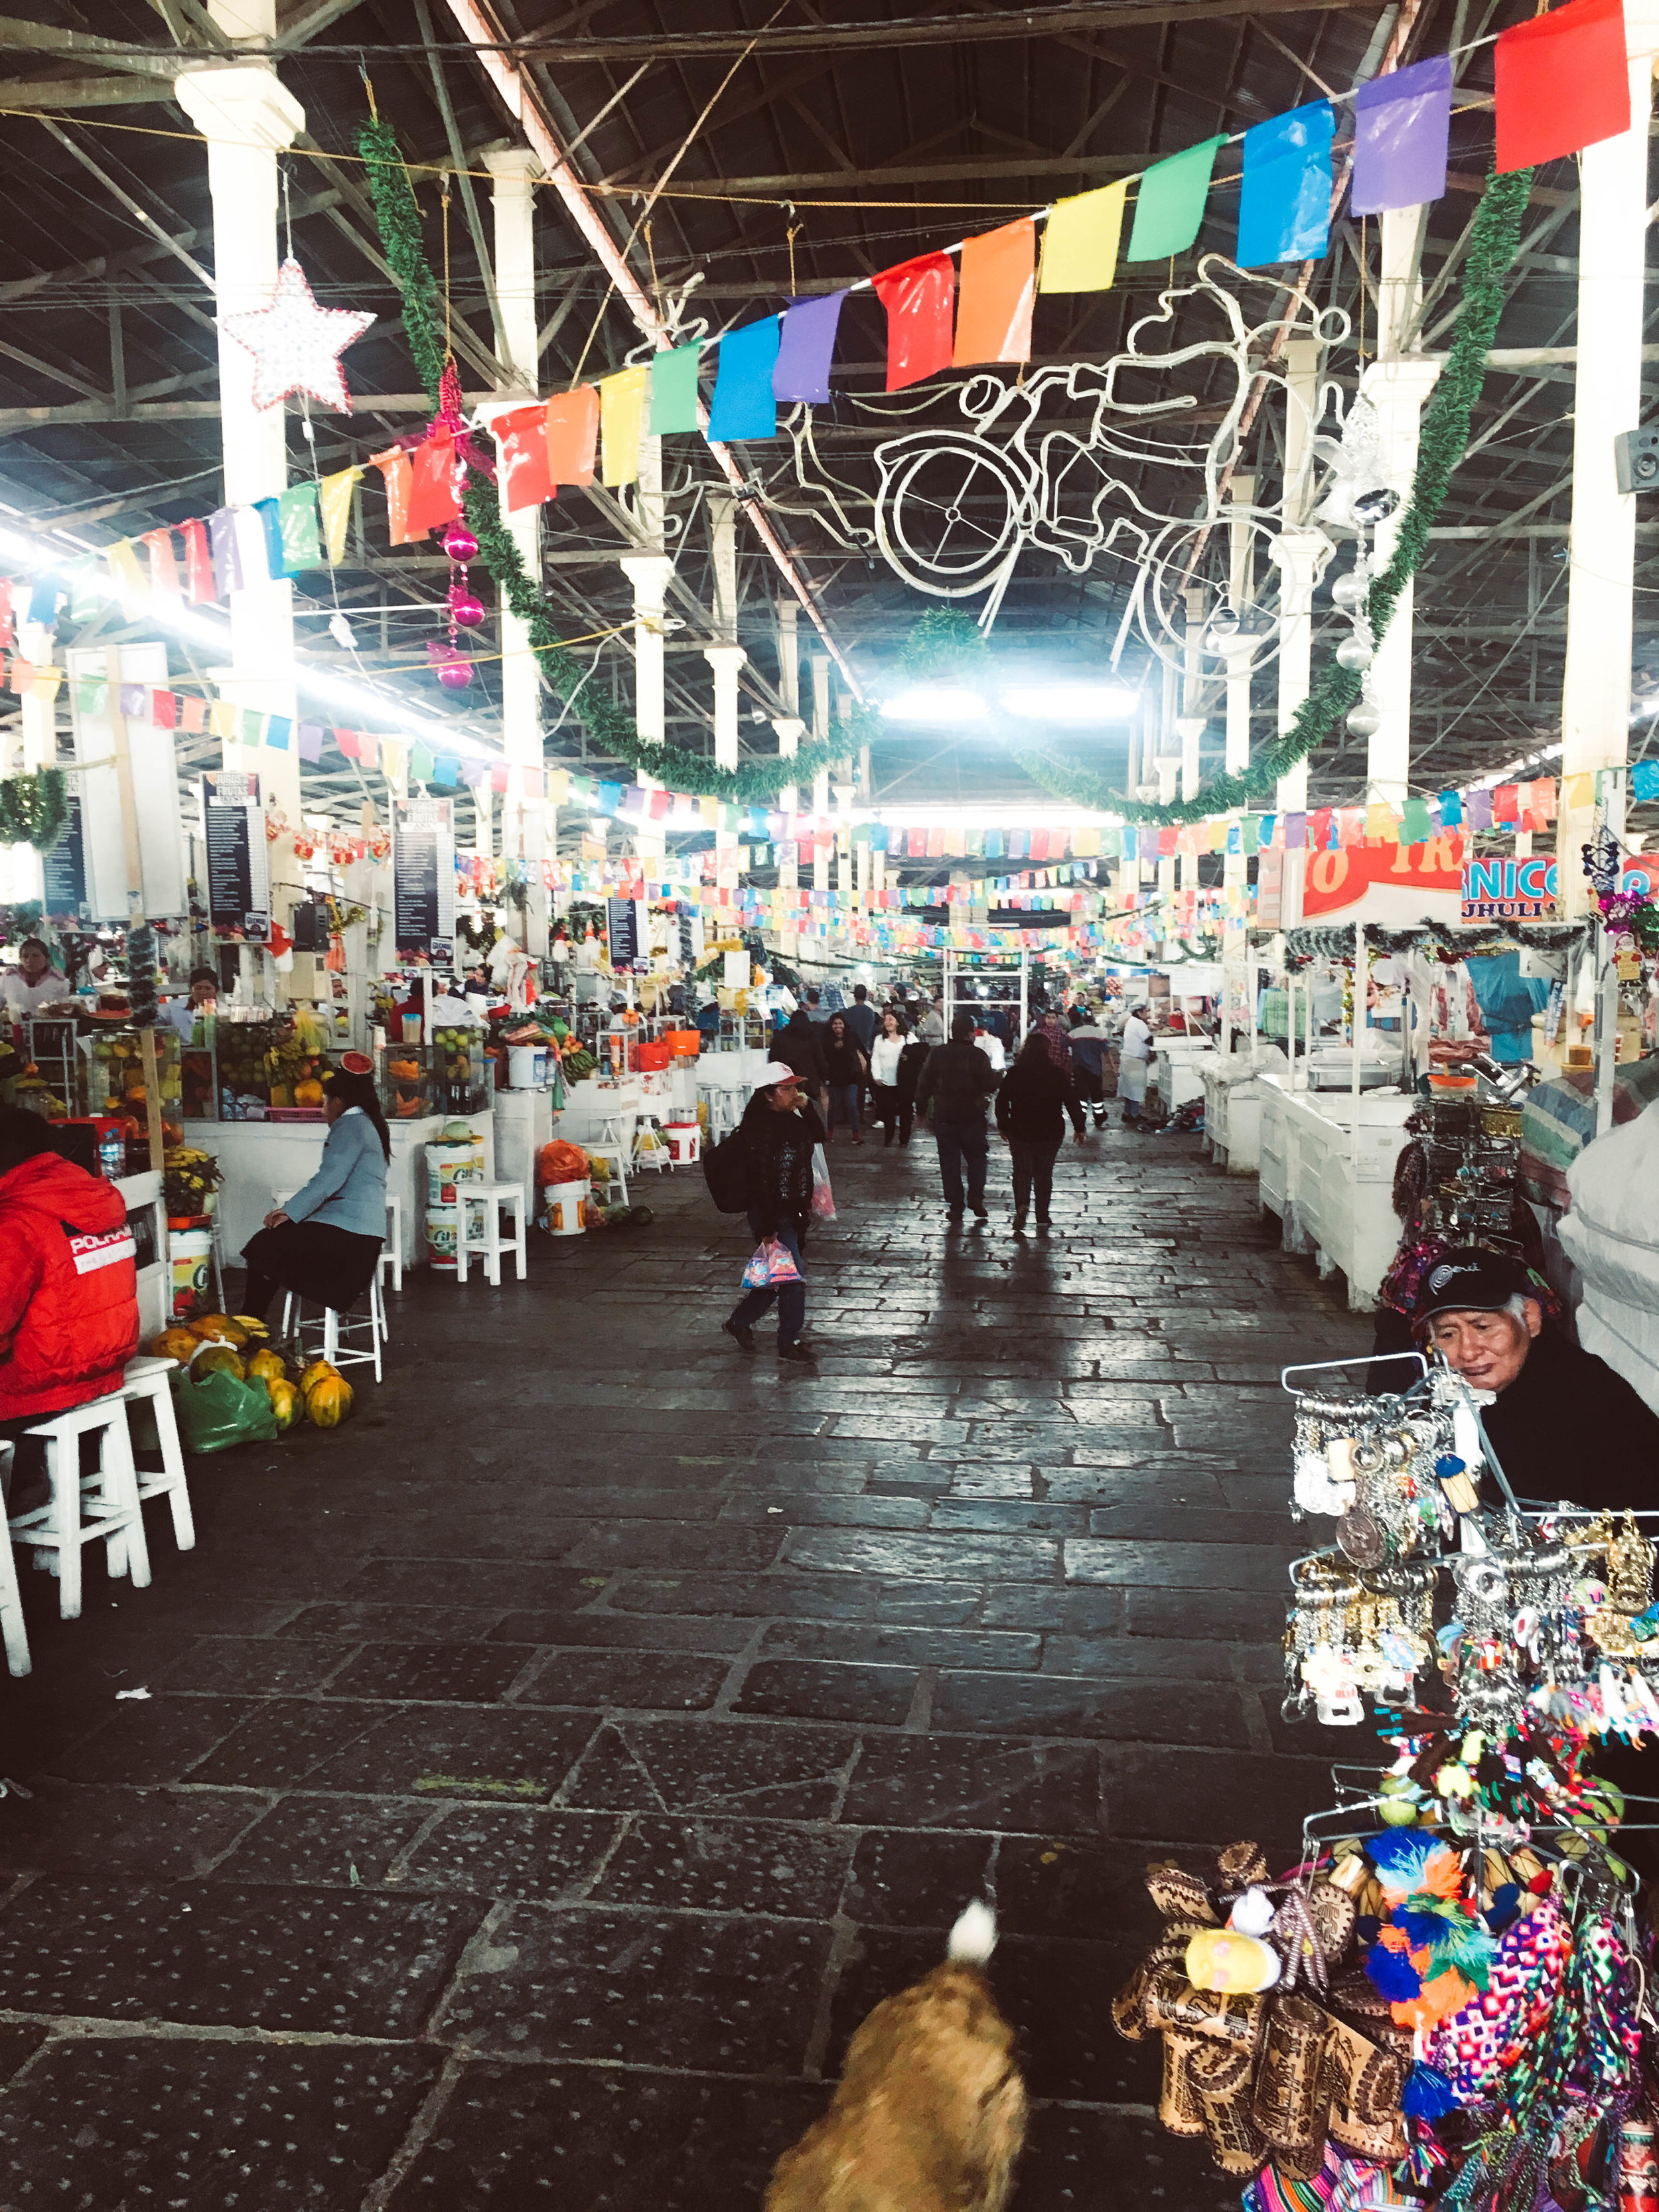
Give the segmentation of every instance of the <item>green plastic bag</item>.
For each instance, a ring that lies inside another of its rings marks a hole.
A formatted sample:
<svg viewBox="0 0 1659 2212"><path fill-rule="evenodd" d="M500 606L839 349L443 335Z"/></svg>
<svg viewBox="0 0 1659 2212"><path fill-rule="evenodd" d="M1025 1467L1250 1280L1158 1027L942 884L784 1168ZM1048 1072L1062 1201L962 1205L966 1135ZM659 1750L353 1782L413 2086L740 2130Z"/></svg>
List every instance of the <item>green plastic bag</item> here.
<svg viewBox="0 0 1659 2212"><path fill-rule="evenodd" d="M270 1398L262 1382L242 1379L224 1370L211 1370L198 1376L187 1368L175 1377L175 1404L181 1443L186 1451L202 1454L221 1451L244 1442L276 1442L281 1434Z"/></svg>

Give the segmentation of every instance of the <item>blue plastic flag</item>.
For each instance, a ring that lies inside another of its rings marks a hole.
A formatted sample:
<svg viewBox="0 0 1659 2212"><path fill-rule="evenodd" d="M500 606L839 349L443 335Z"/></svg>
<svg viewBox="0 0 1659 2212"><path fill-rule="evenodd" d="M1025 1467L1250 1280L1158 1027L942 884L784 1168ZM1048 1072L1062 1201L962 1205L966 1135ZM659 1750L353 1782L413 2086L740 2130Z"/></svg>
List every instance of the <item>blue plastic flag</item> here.
<svg viewBox="0 0 1659 2212"><path fill-rule="evenodd" d="M712 443L773 437L776 435L776 405L772 380L780 343L780 317L773 316L726 333L720 343L718 372L711 407L708 435Z"/></svg>
<svg viewBox="0 0 1659 2212"><path fill-rule="evenodd" d="M1322 100L1299 107L1252 128L1245 134L1237 258L1241 266L1250 267L1286 261L1322 258L1327 252L1333 183L1332 153L1334 117L1330 103Z"/></svg>

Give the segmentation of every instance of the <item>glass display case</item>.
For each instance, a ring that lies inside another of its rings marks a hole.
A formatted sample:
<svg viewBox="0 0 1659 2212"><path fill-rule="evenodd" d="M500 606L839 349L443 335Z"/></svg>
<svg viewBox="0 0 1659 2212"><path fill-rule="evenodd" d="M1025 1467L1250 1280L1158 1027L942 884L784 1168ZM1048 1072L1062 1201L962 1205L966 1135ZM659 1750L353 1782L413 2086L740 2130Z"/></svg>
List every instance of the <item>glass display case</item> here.
<svg viewBox="0 0 1659 2212"><path fill-rule="evenodd" d="M91 1116L125 1115L143 1128L147 1117L147 1091L140 1030L125 1028L80 1035L76 1041L82 1070L75 1112ZM175 1032L160 1027L153 1032L163 1121L177 1125L184 1116L180 1042Z"/></svg>
<svg viewBox="0 0 1659 2212"><path fill-rule="evenodd" d="M437 1029L430 1043L386 1045L376 1054L376 1081L383 1110L389 1123L436 1115L447 1118L483 1112L489 1105L494 1066L485 1056L483 1031L470 1028Z"/></svg>
<svg viewBox="0 0 1659 2212"><path fill-rule="evenodd" d="M324 1101L321 1079L329 1067L319 1044L289 1018L265 1012L245 1020L224 1013L204 1025L204 1042L182 1048L182 1085L189 1118L226 1121L321 1118Z"/></svg>

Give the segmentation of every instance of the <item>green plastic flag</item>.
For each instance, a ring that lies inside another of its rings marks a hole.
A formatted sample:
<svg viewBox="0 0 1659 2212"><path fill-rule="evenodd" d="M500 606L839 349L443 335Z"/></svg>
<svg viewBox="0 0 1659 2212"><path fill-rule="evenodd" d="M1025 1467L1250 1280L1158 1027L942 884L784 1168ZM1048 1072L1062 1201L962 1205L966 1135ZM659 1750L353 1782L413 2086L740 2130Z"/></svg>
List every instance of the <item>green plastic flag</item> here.
<svg viewBox="0 0 1659 2212"><path fill-rule="evenodd" d="M649 434L655 436L696 431L697 428L698 373L701 343L694 343L672 350L657 352L651 360Z"/></svg>
<svg viewBox="0 0 1659 2212"><path fill-rule="evenodd" d="M1134 217L1126 261L1161 260L1188 251L1195 241L1201 224L1217 149L1226 141L1216 136L1151 167L1139 180Z"/></svg>
<svg viewBox="0 0 1659 2212"><path fill-rule="evenodd" d="M310 483L301 483L288 488L277 496L277 515L284 566L292 574L323 566L316 486Z"/></svg>

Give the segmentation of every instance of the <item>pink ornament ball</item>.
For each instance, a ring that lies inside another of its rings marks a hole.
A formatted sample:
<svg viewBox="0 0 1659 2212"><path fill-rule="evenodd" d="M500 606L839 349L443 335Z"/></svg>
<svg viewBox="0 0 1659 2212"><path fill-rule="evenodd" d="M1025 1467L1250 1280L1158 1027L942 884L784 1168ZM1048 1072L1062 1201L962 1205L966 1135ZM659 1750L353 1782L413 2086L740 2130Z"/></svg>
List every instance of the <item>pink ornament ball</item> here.
<svg viewBox="0 0 1659 2212"><path fill-rule="evenodd" d="M443 550L451 560L459 562L470 562L477 556L478 550L477 540L470 529L459 521L453 521L447 526L442 541Z"/></svg>
<svg viewBox="0 0 1659 2212"><path fill-rule="evenodd" d="M459 658L446 661L438 670L438 680L444 688L453 690L458 690L470 685L473 672L471 663Z"/></svg>
<svg viewBox="0 0 1659 2212"><path fill-rule="evenodd" d="M483 624L487 617L484 606L476 595L462 587L450 592L448 604L452 616L458 624L469 628L477 628Z"/></svg>

